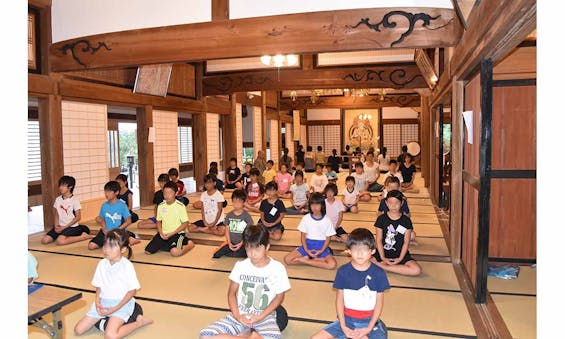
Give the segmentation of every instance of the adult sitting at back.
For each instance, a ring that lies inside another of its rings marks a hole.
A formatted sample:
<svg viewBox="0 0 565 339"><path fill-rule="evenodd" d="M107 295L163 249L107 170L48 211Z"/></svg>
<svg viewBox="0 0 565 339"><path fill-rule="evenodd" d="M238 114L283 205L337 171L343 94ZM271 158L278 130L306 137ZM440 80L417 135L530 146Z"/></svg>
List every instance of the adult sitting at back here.
<svg viewBox="0 0 565 339"><path fill-rule="evenodd" d="M299 163L300 163L304 164L305 160L305 153L303 149L303 145L299 144L301 145L298 145L298 149L295 153L295 161L296 159L295 165Z"/></svg>
<svg viewBox="0 0 565 339"><path fill-rule="evenodd" d="M315 165L314 154L312 150L312 146L307 146L307 151L305 155L305 164L304 168L305 172L314 172L315 170Z"/></svg>
<svg viewBox="0 0 565 339"><path fill-rule="evenodd" d="M264 172L267 166L266 161L266 156L264 151L263 150L259 150L256 158L253 164L253 168L257 168L262 174Z"/></svg>

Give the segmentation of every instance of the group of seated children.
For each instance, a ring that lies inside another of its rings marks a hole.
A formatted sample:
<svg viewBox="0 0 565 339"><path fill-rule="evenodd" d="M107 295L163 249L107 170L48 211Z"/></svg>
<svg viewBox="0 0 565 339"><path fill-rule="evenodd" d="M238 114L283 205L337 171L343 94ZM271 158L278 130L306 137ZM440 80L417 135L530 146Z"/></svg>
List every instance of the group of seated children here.
<svg viewBox="0 0 565 339"><path fill-rule="evenodd" d="M387 174L375 226L376 236L366 229L360 227L349 234L341 227L344 212L358 212L358 200L366 195L369 183L364 175L362 163L352 175L347 177L343 198L337 200L338 189L336 183L328 183L322 166L317 166L309 187L304 181L303 171L294 172L294 182L285 167L263 186L257 168L246 168L247 180L246 185L239 185L244 175L235 170L228 174L226 186L235 187L231 197L233 208L226 216L223 211L225 200L218 188L213 166L203 180L205 189L200 198L202 219L191 224L183 198L179 194L178 171L159 175L158 182L161 189L154 194L155 217L139 222L140 228L156 228L157 232L144 249L147 255L166 250L173 256L181 256L196 246L187 236L187 232L202 232L224 236L227 240L213 253L213 258L227 257L248 258L236 263L230 275L231 283L228 294L231 314L201 331L201 338L247 333L250 338L268 335L280 339L280 331L274 313L290 286L284 265L267 256L269 241L281 239L284 231L282 220L286 214L304 214L298 226L300 245L283 258L286 265L302 264L332 270L338 266L329 245L332 240L346 243L352 260L337 270L334 285L337 291L338 320L315 334L312 338L351 337L378 337L387 331L380 318L385 290L390 288L384 271L413 276L421 274L422 268L410 255L409 246L414 234L407 201L401 191L400 181L391 160L391 171ZM92 282L97 288L96 300L87 314L76 324L75 333L80 336L94 326L120 338L153 321L142 315L141 309L133 297L139 286L132 263L122 256L127 250L131 258L131 246L140 242L126 227L132 223L131 208L131 192L127 187L127 177L120 176L104 186L105 201L95 221L102 226L96 236L91 235L88 227L80 224L80 202L73 196L76 180L64 175L59 181L60 196L55 201L55 226L42 238L42 243L47 244L54 241L61 245L89 239L88 249L104 248L104 258L100 261ZM275 284L262 290L266 298L258 308L253 300L244 300L241 289L248 278L264 277L263 281ZM279 196L287 193L293 205L287 209ZM120 276L110 274L109 266L120 265ZM260 212L260 219L255 223L248 211ZM326 178L326 184L321 185L316 176ZM120 288L108 288L113 284ZM279 278L269 280L274 275Z"/></svg>

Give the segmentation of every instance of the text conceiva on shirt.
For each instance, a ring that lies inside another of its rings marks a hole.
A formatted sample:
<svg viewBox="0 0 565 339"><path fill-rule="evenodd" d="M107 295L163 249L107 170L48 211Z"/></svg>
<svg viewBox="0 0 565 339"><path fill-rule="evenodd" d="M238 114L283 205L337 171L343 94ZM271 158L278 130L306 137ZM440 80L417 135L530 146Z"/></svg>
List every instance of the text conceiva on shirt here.
<svg viewBox="0 0 565 339"><path fill-rule="evenodd" d="M268 264L263 267L258 267L254 266L249 258L235 264L230 274L229 279L239 285L237 295L238 308L241 314L251 314L260 315L276 296L290 289L290 285L287 273L285 267L279 262L271 258Z"/></svg>

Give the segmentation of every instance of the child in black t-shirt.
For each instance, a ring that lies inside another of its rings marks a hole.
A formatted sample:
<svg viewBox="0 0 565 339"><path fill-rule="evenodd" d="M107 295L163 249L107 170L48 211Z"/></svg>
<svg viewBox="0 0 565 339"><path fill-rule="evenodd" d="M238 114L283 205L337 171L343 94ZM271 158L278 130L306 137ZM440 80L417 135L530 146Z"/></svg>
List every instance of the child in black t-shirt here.
<svg viewBox="0 0 565 339"><path fill-rule="evenodd" d="M158 178L158 183L160 187L160 190L156 191L153 198L153 204L155 205L154 210L154 216L144 220L141 220L137 225L138 228L143 229L156 229L157 227L156 222L157 208L160 203L164 201L163 187L170 179L168 173L161 173Z"/></svg>
<svg viewBox="0 0 565 339"><path fill-rule="evenodd" d="M278 192L278 185L273 181L266 183L265 188L267 199L262 200L260 207L261 217L258 224L264 226L269 232L270 239L275 240L280 240L284 231L284 227L281 222L286 212L286 209L283 202L278 197L277 190Z"/></svg>
<svg viewBox="0 0 565 339"><path fill-rule="evenodd" d="M412 154L406 153L404 156L403 162L400 165L399 169L402 175L403 179L401 186L402 190L408 190L414 188L413 182L414 180L414 173L416 172L416 168L413 162Z"/></svg>
<svg viewBox="0 0 565 339"><path fill-rule="evenodd" d="M241 171L237 165L237 159L234 157L232 157L229 162L229 167L226 172L226 179L224 183L226 189L233 189L237 188L237 182L238 184L241 180L242 174L241 176Z"/></svg>
<svg viewBox="0 0 565 339"><path fill-rule="evenodd" d="M245 165L245 172L242 174L241 179L240 181L235 183L236 187L239 188L246 189L248 182L250 182L250 173L252 168L252 164L248 162Z"/></svg>
<svg viewBox="0 0 565 339"><path fill-rule="evenodd" d="M397 190L388 191L386 198L386 204L389 210L378 217L374 225L376 228L376 238L377 250L374 255L374 263L386 271L404 275L415 276L421 274L422 270L419 264L411 257L408 249L413 228L410 218L402 214L400 210L403 202L403 194Z"/></svg>

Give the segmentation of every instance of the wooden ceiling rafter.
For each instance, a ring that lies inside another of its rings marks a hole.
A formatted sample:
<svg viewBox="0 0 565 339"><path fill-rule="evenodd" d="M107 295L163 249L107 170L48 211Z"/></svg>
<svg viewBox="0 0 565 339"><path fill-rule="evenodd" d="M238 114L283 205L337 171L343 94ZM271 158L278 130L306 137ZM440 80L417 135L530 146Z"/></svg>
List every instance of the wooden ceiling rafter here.
<svg viewBox="0 0 565 339"><path fill-rule="evenodd" d="M279 53L285 51L299 54L312 53L395 48L417 48L454 46L459 40L462 33L462 27L453 9L417 8L374 8L317 12L228 20L132 30L88 36L55 43L50 47L50 61L53 71L63 71L115 67L128 67L151 64L188 62Z"/></svg>
<svg viewBox="0 0 565 339"><path fill-rule="evenodd" d="M361 97L345 96L322 97L318 97L316 102L312 103L310 98L306 97L301 97L297 98L293 101L292 99L280 99L279 101L281 110L309 109L320 108L360 108L399 107L416 107L420 106L420 96L417 94L403 94L389 95L387 94L382 98L376 95L365 96Z"/></svg>

